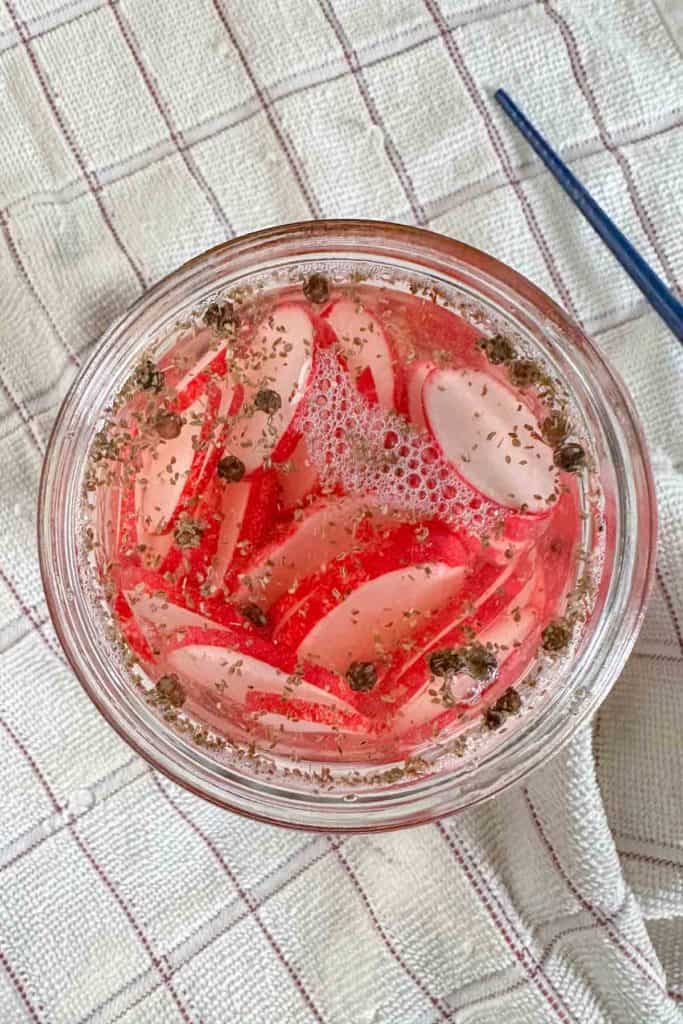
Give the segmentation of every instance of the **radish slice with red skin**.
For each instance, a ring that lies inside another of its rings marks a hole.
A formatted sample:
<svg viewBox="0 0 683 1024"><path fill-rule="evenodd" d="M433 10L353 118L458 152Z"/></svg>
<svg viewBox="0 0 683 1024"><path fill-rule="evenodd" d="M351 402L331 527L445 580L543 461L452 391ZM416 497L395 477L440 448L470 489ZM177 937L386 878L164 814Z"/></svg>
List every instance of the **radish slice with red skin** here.
<svg viewBox="0 0 683 1024"><path fill-rule="evenodd" d="M361 546L364 538L371 536L384 520L376 513L370 518L366 517L367 506L354 497L334 501L320 499L304 511L300 519L285 527L274 540L261 550L246 567L235 597L242 601L255 601L267 608L286 592L290 586L319 569L337 555Z"/></svg>
<svg viewBox="0 0 683 1024"><path fill-rule="evenodd" d="M287 512L297 507L301 507L305 497L313 492L318 485L319 479L317 470L313 465L310 460L305 438L302 437L288 462L288 469L278 469L278 479L283 510Z"/></svg>
<svg viewBox="0 0 683 1024"><path fill-rule="evenodd" d="M197 547L182 548L174 541L160 571L188 578L197 589L206 585L211 589L222 586L229 590L234 589L237 574L253 550L257 549L271 530L277 512L277 483L274 470L261 470L244 482L248 487L244 492L238 484L225 483L219 479L214 480L211 487L193 509L193 519L202 525L203 531ZM235 493L235 505L245 500L243 508L235 508L235 515L239 517L239 522L228 520L227 525L223 515L223 505L229 503ZM231 535L237 528L237 535L232 548L230 560L221 576L217 575L231 542L231 537L223 534L224 525ZM218 545L225 541L225 547L221 550Z"/></svg>
<svg viewBox="0 0 683 1024"><path fill-rule="evenodd" d="M336 687L327 688L319 683L322 677L319 673L313 676L318 682L311 682L304 667L303 675L293 679L296 662L291 653L277 648L267 641L243 631L192 629L184 631L177 643L171 642L165 646L164 662L189 685L195 682L202 686L214 687L228 699L244 705L249 691L256 690L282 697L294 696L298 699L320 704L350 714L356 713L352 702L339 695L343 682Z"/></svg>
<svg viewBox="0 0 683 1024"><path fill-rule="evenodd" d="M120 593L141 632L156 651L160 652L165 641L171 636L176 636L178 630L193 628L215 629L220 624L213 615L206 615L202 606L203 600L199 592L184 590L171 584L160 574L143 569L129 568L122 571L120 582ZM229 619L230 626L236 628L246 624L238 612L228 604L220 609L224 620Z"/></svg>
<svg viewBox="0 0 683 1024"><path fill-rule="evenodd" d="M256 630L237 607L219 595L206 597L197 589L187 585L186 579L178 586L173 586L160 574L142 569L130 568L121 573L121 591L117 599L122 601L123 617L127 614L133 616L141 631L154 645L156 651L160 653L169 640L182 638L179 631L198 628L213 631L220 629L234 630L243 635L267 640L266 631ZM309 676L319 685L329 688L331 683L329 673L312 671ZM286 656L294 666L294 658L291 652ZM281 662L284 656L278 652L278 657ZM332 681L333 690L337 682Z"/></svg>
<svg viewBox="0 0 683 1024"><path fill-rule="evenodd" d="M420 360L412 363L406 370L406 392L407 414L410 421L417 429L422 430L426 429L426 423L423 406L423 389L424 383L429 374L435 369L435 364L430 361Z"/></svg>
<svg viewBox="0 0 683 1024"><path fill-rule="evenodd" d="M360 391L372 400L373 391L367 378L369 372L377 401L384 409L393 409L396 404L396 388L395 357L392 345L378 319L360 304L348 299L341 299L331 304L322 314L334 331L350 371Z"/></svg>
<svg viewBox="0 0 683 1024"><path fill-rule="evenodd" d="M224 588L228 591L232 591L237 587L239 575L252 558L254 552L258 550L271 535L278 511L279 493L276 470L258 470L249 481L250 487L242 521L230 564L222 578ZM220 578L216 572L216 582Z"/></svg>
<svg viewBox="0 0 683 1024"><path fill-rule="evenodd" d="M551 448L538 439L540 431L534 415L511 390L484 372L466 369L438 369L427 375L423 390L423 408L429 430L445 457L465 480L487 498L506 508L525 508L530 512L548 514L551 500L556 499L558 477Z"/></svg>
<svg viewBox="0 0 683 1024"><path fill-rule="evenodd" d="M281 720L295 726L296 731L308 724L325 727L322 732L342 729L346 731L365 731L372 726L365 717L356 712L350 713L328 705L301 699L297 696L283 697L271 692L252 690L246 694L246 710L258 716L258 720L263 724L267 723L276 724L269 716L277 716L279 726ZM309 731L322 731L317 728Z"/></svg>
<svg viewBox="0 0 683 1024"><path fill-rule="evenodd" d="M518 594L513 597L487 628L478 633L476 642L488 647L496 654L498 662L497 680L492 683L477 684L466 674L454 676L449 683L449 689L454 699L459 705L452 717L462 716L470 707L478 704L484 690L495 689L501 691L515 682L509 669L514 665L523 668L526 664L530 653L527 649L527 640L537 640L545 596L542 570L537 570ZM443 708L436 703L430 691L438 690L443 680L437 679L426 669L423 684L416 693L400 707L392 722L392 728L399 733L406 729L421 726L443 715ZM525 657L521 663L516 653L523 648Z"/></svg>
<svg viewBox="0 0 683 1024"><path fill-rule="evenodd" d="M443 350L451 354L457 364L485 366L485 358L477 348L476 343L482 333L465 320L430 297L424 297L402 293L394 299L390 293L384 293L382 300L383 323L402 352L409 353L422 350L427 344L430 350Z"/></svg>
<svg viewBox="0 0 683 1024"><path fill-rule="evenodd" d="M185 421L177 437L167 440L151 435L148 448L141 453L141 462L135 483L136 507L141 525L149 533L163 533L171 530L186 499L194 493L201 481L206 460L213 417L218 408L218 393L214 392L211 402L207 395L200 396L188 409L184 417Z"/></svg>
<svg viewBox="0 0 683 1024"><path fill-rule="evenodd" d="M204 492L212 483L223 448L225 429L221 421L236 414L242 402L243 390L240 384L234 386L227 378L218 386L212 377L207 376L201 384L200 375L192 382L203 389L191 404L187 405L187 393L182 394L168 407L175 411L182 409L183 426L177 438L166 440L154 437L150 438L150 447L141 453L141 462L136 481L136 506L138 510L140 539L160 552L166 545L155 544L151 539L154 535L167 534L172 531L183 511L195 507L195 496Z"/></svg>
<svg viewBox="0 0 683 1024"><path fill-rule="evenodd" d="M444 647L466 643L472 634L477 634L497 617L522 589L530 577L533 564L531 560L515 559L502 569L490 564L482 564L466 579L456 597L439 612L413 640L410 650L398 650L382 673L378 684L370 694L361 695L359 706L368 713L386 715L388 703L397 707L422 687L428 671L427 659L431 651Z"/></svg>
<svg viewBox="0 0 683 1024"><path fill-rule="evenodd" d="M138 540L136 518L134 512L134 493L131 485L114 483L100 485L96 491L97 519L101 534L101 539L98 557L102 567L107 564L115 564L121 561L135 557Z"/></svg>
<svg viewBox="0 0 683 1024"><path fill-rule="evenodd" d="M465 566L455 568L441 563L427 563L427 565L392 571L359 586L344 602L325 616L308 633L298 648L299 655L306 660L316 657L331 670L344 673L353 661L375 661L384 654L393 650L403 641L409 640L415 627L459 590L465 574ZM406 594L415 594L406 608Z"/></svg>
<svg viewBox="0 0 683 1024"><path fill-rule="evenodd" d="M315 325L313 319L303 307L293 303L286 303L275 308L270 316L255 328L254 347L250 350L251 362L246 356L238 369L240 377L244 378L245 406L251 410L246 418L237 421L231 430L230 451L242 460L248 473L256 471L267 458L282 462L292 453L300 437L297 414L313 373ZM264 389L275 390L280 398L280 408L271 415L254 408L254 403L258 392Z"/></svg>
<svg viewBox="0 0 683 1024"><path fill-rule="evenodd" d="M253 481L242 481L222 486L218 501L218 511L220 522L214 554L210 557L209 582L212 589L221 586L237 552L237 544L240 539L253 486Z"/></svg>
<svg viewBox="0 0 683 1024"><path fill-rule="evenodd" d="M184 378L175 390L176 396L172 404L173 408L179 412L184 412L202 395L207 393L213 388L218 387L223 389L223 393L226 399L220 412L224 415L227 411L234 391L240 389L240 385L235 385L228 377L228 368L225 348L223 348L198 372L194 373L190 379Z"/></svg>
<svg viewBox="0 0 683 1024"><path fill-rule="evenodd" d="M218 340L210 330L203 328L193 333L183 332L176 341L158 360L158 368L163 372L165 385L177 393L183 393L191 386L198 376L208 370L217 358L225 358L226 341L222 339Z"/></svg>
<svg viewBox="0 0 683 1024"><path fill-rule="evenodd" d="M144 664L151 665L154 660L154 655L144 634L124 594L119 592L112 601L112 607L124 636L133 651L141 660Z"/></svg>
<svg viewBox="0 0 683 1024"><path fill-rule="evenodd" d="M293 593L284 595L271 612L275 638L297 649L301 658L318 660L332 670L343 674L353 660L373 660L393 648L420 625L420 620L453 596L460 586L465 574L466 552L457 537L438 524L430 524L428 536L418 542L414 526L403 526L394 530L374 548L334 560L326 570L306 579Z"/></svg>

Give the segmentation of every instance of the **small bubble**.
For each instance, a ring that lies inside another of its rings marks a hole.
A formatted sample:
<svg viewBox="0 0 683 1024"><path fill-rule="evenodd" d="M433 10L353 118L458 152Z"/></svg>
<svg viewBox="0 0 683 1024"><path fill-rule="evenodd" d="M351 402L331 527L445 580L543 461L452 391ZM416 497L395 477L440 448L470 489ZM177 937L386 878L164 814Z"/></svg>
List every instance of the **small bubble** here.
<svg viewBox="0 0 683 1024"><path fill-rule="evenodd" d="M349 793L344 796L343 801L349 803L356 802L358 798L356 793Z"/></svg>

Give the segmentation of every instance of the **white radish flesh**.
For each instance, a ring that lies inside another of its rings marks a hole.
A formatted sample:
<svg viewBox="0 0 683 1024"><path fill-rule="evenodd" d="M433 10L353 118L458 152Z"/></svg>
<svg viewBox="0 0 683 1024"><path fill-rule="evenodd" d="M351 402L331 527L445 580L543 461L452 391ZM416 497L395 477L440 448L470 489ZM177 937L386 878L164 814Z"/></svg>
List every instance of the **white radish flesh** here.
<svg viewBox="0 0 683 1024"><path fill-rule="evenodd" d="M314 660L343 675L352 661L374 661L384 653L392 651L416 629L422 627L430 613L455 596L461 585L465 572L465 566L450 567L442 563L433 563L426 566L412 566L386 573L358 587L340 604L319 621L306 636L297 651L301 658Z"/></svg>
<svg viewBox="0 0 683 1024"><path fill-rule="evenodd" d="M312 505L282 538L265 548L258 560L246 569L236 598L241 601L255 600L269 606L285 593L293 583L320 569L332 558L357 546L355 530L363 517L363 505L356 499L344 499L335 503L322 501Z"/></svg>
<svg viewBox="0 0 683 1024"><path fill-rule="evenodd" d="M423 407L428 428L445 456L468 482L486 497L507 508L526 507L531 513L548 512L556 494L557 476L551 448L538 439L539 429L534 415L511 390L483 372L469 369L436 369L424 380Z"/></svg>
<svg viewBox="0 0 683 1024"><path fill-rule="evenodd" d="M287 304L274 310L271 316L256 328L253 347L241 366L237 364L237 376L243 380L245 390L244 403L253 410L243 419L237 419L232 430L229 444L231 451L243 461L247 472L255 471L267 457L278 455L278 451L287 441L297 409L307 389L312 372L314 331L312 320L302 308L293 304ZM279 409L271 414L252 407L260 390L276 391L281 403Z"/></svg>
<svg viewBox="0 0 683 1024"><path fill-rule="evenodd" d="M374 383L379 405L386 409L395 408L395 384L394 361L391 346L378 320L360 304L347 299L341 299L334 304L326 318L336 335L350 371L354 378L360 375L368 367Z"/></svg>
<svg viewBox="0 0 683 1024"><path fill-rule="evenodd" d="M165 659L167 665L191 685L194 682L213 691L219 699L222 693L226 699L244 704L248 693L255 690L280 696L289 692L294 698L324 705L356 715L355 709L349 704L323 689L300 679L292 692L291 678L288 674L264 661L230 648L205 644L188 644L166 654Z"/></svg>

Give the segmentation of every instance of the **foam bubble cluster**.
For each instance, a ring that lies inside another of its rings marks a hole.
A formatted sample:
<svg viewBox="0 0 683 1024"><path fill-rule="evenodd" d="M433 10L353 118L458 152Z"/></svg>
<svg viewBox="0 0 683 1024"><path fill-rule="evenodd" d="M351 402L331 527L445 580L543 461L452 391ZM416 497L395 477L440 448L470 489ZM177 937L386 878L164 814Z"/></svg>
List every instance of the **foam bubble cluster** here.
<svg viewBox="0 0 683 1024"><path fill-rule="evenodd" d="M378 505L385 506L392 512L420 519L439 519L450 526L467 528L470 532L481 533L491 526L499 511L466 483L440 453L432 438L425 432L418 431L400 416L369 403L355 388L337 353L333 349L319 352L319 361L309 393L303 419L303 428L310 456L324 484L331 487L340 486L348 493L364 496L375 495Z"/></svg>

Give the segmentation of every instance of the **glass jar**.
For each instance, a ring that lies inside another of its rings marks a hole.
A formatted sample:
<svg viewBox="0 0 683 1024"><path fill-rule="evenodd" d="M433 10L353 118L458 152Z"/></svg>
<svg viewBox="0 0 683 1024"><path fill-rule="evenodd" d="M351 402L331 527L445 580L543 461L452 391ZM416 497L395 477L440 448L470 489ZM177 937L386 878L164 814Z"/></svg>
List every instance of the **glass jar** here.
<svg viewBox="0 0 683 1024"><path fill-rule="evenodd" d="M65 399L51 437L41 480L39 519L40 564L50 613L65 653L84 688L109 723L150 764L197 795L255 819L298 828L347 831L383 830L428 821L491 797L550 759L596 710L620 672L637 636L653 575L656 543L656 516L654 491L642 429L623 383L586 336L551 299L515 271L474 248L427 231L380 222L341 220L293 224L253 233L203 253L158 283L107 331ZM506 331L541 351L565 382L593 444L608 524L603 571L592 615L560 683L514 726L461 757L449 752L412 772L384 770L350 784L330 786L324 772L310 776L283 768L275 758L257 765L247 760L218 758L168 727L142 700L113 651L102 620L102 600L89 574L84 553L81 495L87 452L103 413L150 342L189 309L201 307L248 275L277 273L320 262L339 269L353 260L406 278L416 274L456 293L463 312L480 323L504 325Z"/></svg>

